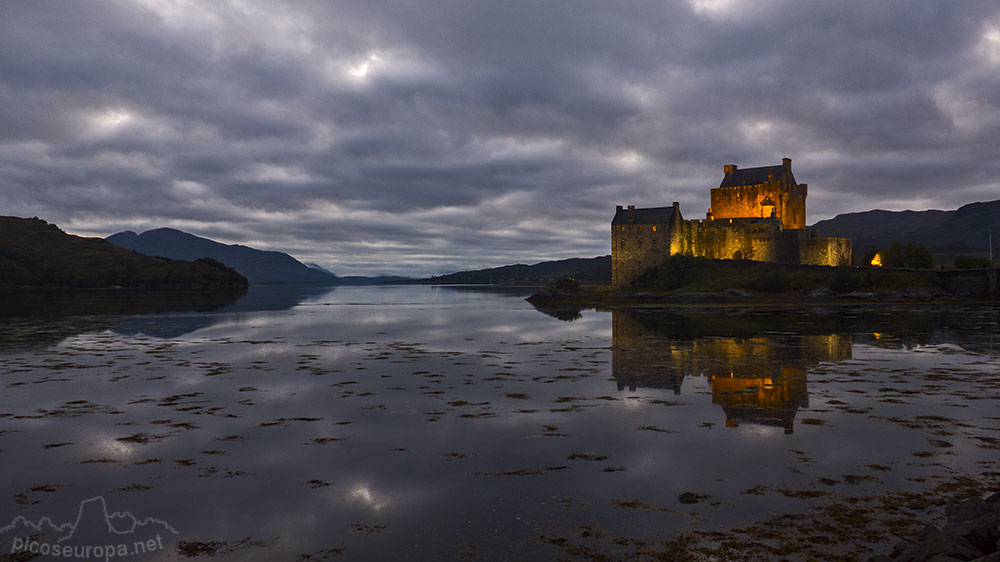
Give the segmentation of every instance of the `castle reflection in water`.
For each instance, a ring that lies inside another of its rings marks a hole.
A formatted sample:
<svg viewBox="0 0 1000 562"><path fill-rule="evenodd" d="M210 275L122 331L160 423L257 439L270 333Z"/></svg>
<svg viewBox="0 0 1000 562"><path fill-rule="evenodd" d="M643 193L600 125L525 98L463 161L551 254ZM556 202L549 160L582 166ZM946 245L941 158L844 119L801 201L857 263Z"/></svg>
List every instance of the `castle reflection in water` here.
<svg viewBox="0 0 1000 562"><path fill-rule="evenodd" d="M617 309L612 311L613 375L620 391L641 388L670 389L679 395L685 377L705 377L711 386L712 402L721 406L726 415L726 425L732 427L745 423L782 427L791 434L797 410L808 405L807 368L822 362L844 361L851 358L853 338L849 335L804 333L800 326L796 326L795 333L781 330L781 318L732 316L717 312L682 314L663 311Z"/></svg>

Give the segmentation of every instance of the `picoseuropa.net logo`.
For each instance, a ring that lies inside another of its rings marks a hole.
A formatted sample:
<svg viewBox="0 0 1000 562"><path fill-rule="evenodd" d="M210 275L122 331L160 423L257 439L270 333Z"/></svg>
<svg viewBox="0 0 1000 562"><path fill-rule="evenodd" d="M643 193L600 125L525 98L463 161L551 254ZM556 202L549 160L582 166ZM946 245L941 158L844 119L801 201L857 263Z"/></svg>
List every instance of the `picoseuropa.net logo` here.
<svg viewBox="0 0 1000 562"><path fill-rule="evenodd" d="M174 528L164 521L154 518L139 519L128 512L116 512L109 514L104 497L98 496L81 502L74 522L57 525L48 517L43 517L36 522L19 515L7 526L0 528L0 545L6 545L5 551L15 556L23 553L26 557L43 556L53 558L87 560L102 560L106 562L163 551L178 533Z"/></svg>

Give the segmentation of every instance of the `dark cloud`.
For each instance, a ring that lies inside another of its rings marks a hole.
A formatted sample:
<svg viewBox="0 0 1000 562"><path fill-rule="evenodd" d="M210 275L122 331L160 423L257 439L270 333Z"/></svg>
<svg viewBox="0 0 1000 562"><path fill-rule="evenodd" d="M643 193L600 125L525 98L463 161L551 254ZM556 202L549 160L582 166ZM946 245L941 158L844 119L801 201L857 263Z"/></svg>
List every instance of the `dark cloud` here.
<svg viewBox="0 0 1000 562"><path fill-rule="evenodd" d="M798 179L810 184L809 221L871 208L948 208L1000 197L1000 160L1000 9L988 1L825 2L698 0L609 6L602 2L549 3L429 1L261 2L210 3L144 0L137 2L8 2L0 6L0 200L3 213L46 218L73 232L92 235L170 226L226 241L284 250L344 273L396 272L414 275L609 252L608 227L614 204L666 205L679 200L687 217L701 217L724 164L766 165L790 155Z"/></svg>

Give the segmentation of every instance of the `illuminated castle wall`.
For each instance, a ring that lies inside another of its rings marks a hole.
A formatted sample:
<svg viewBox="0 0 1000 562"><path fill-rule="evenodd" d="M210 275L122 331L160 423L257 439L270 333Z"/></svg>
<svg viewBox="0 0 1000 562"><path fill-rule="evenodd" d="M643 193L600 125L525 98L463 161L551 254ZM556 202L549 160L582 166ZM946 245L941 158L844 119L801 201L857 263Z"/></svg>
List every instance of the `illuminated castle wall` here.
<svg viewBox="0 0 1000 562"><path fill-rule="evenodd" d="M849 265L851 261L851 240L846 238L817 237L817 231L805 229L805 202L808 185L796 183L789 158L784 158L781 165L742 169L733 164L724 166L724 177L719 187L710 190L711 205L705 220L684 220L676 201L672 207L641 208L617 206L612 225L612 285L618 287L626 286L647 269L662 264L668 255L681 254L718 259L732 259L829 266Z"/></svg>

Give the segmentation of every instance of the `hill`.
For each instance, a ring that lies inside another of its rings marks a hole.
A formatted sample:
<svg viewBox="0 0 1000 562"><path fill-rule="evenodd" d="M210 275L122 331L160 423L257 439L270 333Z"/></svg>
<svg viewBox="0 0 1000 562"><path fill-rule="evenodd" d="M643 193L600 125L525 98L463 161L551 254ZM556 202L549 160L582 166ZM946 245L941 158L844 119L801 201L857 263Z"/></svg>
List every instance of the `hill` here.
<svg viewBox="0 0 1000 562"><path fill-rule="evenodd" d="M260 250L241 245L228 245L170 228L161 228L138 234L131 231L120 232L107 237L106 241L148 256L160 256L173 259L190 260L207 257L219 261L241 273L253 284L268 283L329 285L338 284L338 278L330 273L311 268L283 252Z"/></svg>
<svg viewBox="0 0 1000 562"><path fill-rule="evenodd" d="M337 278L339 285L377 285L407 280L411 278L395 275L380 275L376 276L342 276ZM335 275L333 272L315 263L304 263L308 267L331 275Z"/></svg>
<svg viewBox="0 0 1000 562"><path fill-rule="evenodd" d="M383 275L379 276L347 276L337 277L341 285L379 285L393 283L404 282L410 280L411 278L393 275Z"/></svg>
<svg viewBox="0 0 1000 562"><path fill-rule="evenodd" d="M111 287L138 288L221 288L246 287L247 280L234 270L214 260L203 259L192 262L150 257L141 255L98 238L85 238L67 234L54 225L38 218L0 217L0 286L104 288Z"/></svg>
<svg viewBox="0 0 1000 562"><path fill-rule="evenodd" d="M318 264L309 262L310 263L303 263L309 268L320 271L329 275L336 276L333 272L323 267Z"/></svg>
<svg viewBox="0 0 1000 562"><path fill-rule="evenodd" d="M506 284L548 282L569 277L575 278L581 281L595 281L606 282L611 280L611 260L610 255L592 258L575 258L537 263L532 265L518 264L486 269L460 272L423 279L404 281L400 283L413 284Z"/></svg>
<svg viewBox="0 0 1000 562"><path fill-rule="evenodd" d="M838 215L832 219L820 221L811 227L819 230L820 236L847 237L852 238L855 258L859 261L874 251L887 248L894 242L909 242L925 245L934 256L935 265L951 265L958 255L983 258L988 257L988 232L991 227L997 244L1000 244L1000 200L995 201L971 203L950 211L933 210L923 211L892 211L876 210Z"/></svg>

